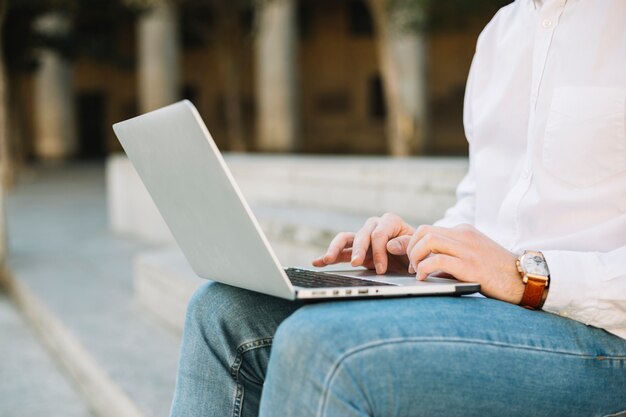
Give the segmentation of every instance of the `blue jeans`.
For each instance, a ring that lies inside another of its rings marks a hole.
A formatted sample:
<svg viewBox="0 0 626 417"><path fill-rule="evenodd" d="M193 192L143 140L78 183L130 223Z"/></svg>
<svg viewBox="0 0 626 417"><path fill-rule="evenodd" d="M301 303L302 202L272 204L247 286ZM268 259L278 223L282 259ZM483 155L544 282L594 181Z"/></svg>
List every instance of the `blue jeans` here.
<svg viewBox="0 0 626 417"><path fill-rule="evenodd" d="M387 299L334 302L303 305L215 283L207 283L196 292L189 306L182 347L176 390L171 413L172 417L209 416L226 417L277 416L281 417L450 416L593 416L620 415L626 408L626 341L602 330L544 312L531 311L493 299L440 297Z"/></svg>

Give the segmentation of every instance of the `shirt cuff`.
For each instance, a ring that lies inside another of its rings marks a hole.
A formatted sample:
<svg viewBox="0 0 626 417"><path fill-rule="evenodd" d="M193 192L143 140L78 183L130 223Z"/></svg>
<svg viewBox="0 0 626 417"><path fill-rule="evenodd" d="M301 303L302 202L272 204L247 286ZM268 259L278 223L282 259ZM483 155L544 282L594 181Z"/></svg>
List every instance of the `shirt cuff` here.
<svg viewBox="0 0 626 417"><path fill-rule="evenodd" d="M602 273L601 267L593 253L558 251L542 251L550 271L550 286L543 310L552 313L588 324L592 323L597 312L597 301L593 293L593 289L589 287L588 277Z"/></svg>

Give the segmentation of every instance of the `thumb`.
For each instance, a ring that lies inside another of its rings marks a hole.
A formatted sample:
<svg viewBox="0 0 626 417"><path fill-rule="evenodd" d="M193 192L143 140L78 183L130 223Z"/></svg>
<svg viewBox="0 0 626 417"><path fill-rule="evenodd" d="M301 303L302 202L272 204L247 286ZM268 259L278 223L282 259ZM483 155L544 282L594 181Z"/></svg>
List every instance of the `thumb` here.
<svg viewBox="0 0 626 417"><path fill-rule="evenodd" d="M410 235L403 235L405 236L400 236L391 240L387 244L387 248L388 252L394 255L405 255L410 241L411 237Z"/></svg>

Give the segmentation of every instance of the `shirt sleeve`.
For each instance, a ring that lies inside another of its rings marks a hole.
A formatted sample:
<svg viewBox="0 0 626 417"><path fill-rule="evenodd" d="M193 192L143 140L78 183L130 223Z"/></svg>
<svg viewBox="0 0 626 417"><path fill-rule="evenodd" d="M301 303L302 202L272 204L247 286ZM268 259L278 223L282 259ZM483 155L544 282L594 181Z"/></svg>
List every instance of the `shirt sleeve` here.
<svg viewBox="0 0 626 417"><path fill-rule="evenodd" d="M457 189L456 194L457 201L455 205L446 211L444 217L434 223L435 226L448 227L453 227L462 224L474 224L475 214L475 180L470 161L470 167L466 175L460 183Z"/></svg>
<svg viewBox="0 0 626 417"><path fill-rule="evenodd" d="M434 223L434 225L444 227L453 227L462 224L474 224L475 220L475 201L476 183L472 160L472 139L473 129L472 110L471 106L473 86L473 68L475 67L474 62L469 72L464 101L464 115L463 120L465 133L469 146L469 165L468 172L458 186L456 192L456 204L445 212L444 217ZM476 55L473 60L476 61Z"/></svg>
<svg viewBox="0 0 626 417"><path fill-rule="evenodd" d="M626 246L609 252L602 253L594 252L579 252L550 250L542 252L546 259L550 272L550 288L543 310L576 320L603 329L626 339Z"/></svg>

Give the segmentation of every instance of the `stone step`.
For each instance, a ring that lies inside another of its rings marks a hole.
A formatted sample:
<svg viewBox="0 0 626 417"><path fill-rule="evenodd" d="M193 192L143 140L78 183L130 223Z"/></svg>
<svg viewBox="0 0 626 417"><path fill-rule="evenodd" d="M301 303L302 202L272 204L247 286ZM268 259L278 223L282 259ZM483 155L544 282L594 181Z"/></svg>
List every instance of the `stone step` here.
<svg viewBox="0 0 626 417"><path fill-rule="evenodd" d="M195 289L207 280L196 276L182 253L178 247L174 246L151 250L137 255L134 261L134 272L135 296L137 301L156 318L178 334L182 332L187 304Z"/></svg>
<svg viewBox="0 0 626 417"><path fill-rule="evenodd" d="M455 200L454 194L456 186L467 170L467 160L463 158L418 158L396 159L380 157L324 157L256 155L226 155L226 160L244 195L251 206L280 206L322 210L359 216L364 218L390 211L407 218L417 219L428 223L438 219ZM115 232L138 237L146 241L160 243L170 243L174 240L131 164L124 155L111 156L107 162L107 186L110 226Z"/></svg>
<svg viewBox="0 0 626 417"><path fill-rule="evenodd" d="M188 302L195 289L207 281L195 275L185 257L178 247L173 246L144 252L135 257L135 282L136 298L145 310L149 311L167 327L180 334L183 328L185 313ZM291 259L295 262L280 262L285 266L310 267L310 260L319 255L320 249L299 245L283 243L272 246L280 259Z"/></svg>
<svg viewBox="0 0 626 417"><path fill-rule="evenodd" d="M95 415L106 417L164 417L168 416L175 380L180 336L156 322L135 298L133 284L133 259L139 253L152 249L150 245L113 235L108 231L103 167L78 167L37 168L27 182L23 180L7 199L9 231L9 285L10 293L53 355L73 381Z"/></svg>
<svg viewBox="0 0 626 417"><path fill-rule="evenodd" d="M364 215L350 215L334 211L319 209L280 205L266 205L256 204L252 209L269 241L273 246L278 247L282 244L292 244L319 249L325 248L333 237L338 233L344 231L354 231L359 229L368 218ZM294 259L290 257L281 257L281 253L277 254L283 263L301 263L300 259Z"/></svg>
<svg viewBox="0 0 626 417"><path fill-rule="evenodd" d="M87 404L77 391L75 387L44 348L33 330L4 292L0 292L0 332L2 339L0 346L0 416L23 417L41 416L56 417L88 417L92 416Z"/></svg>
<svg viewBox="0 0 626 417"><path fill-rule="evenodd" d="M357 216L316 209L308 209L280 206L268 206L258 205L254 210L265 233L276 255L284 266L311 266L311 260L323 253L332 237L341 231L357 230L366 219L362 216ZM174 245L142 253L135 258L135 287L137 300L164 323L180 332L183 325L186 306L192 293L204 280L196 276L178 247Z"/></svg>

